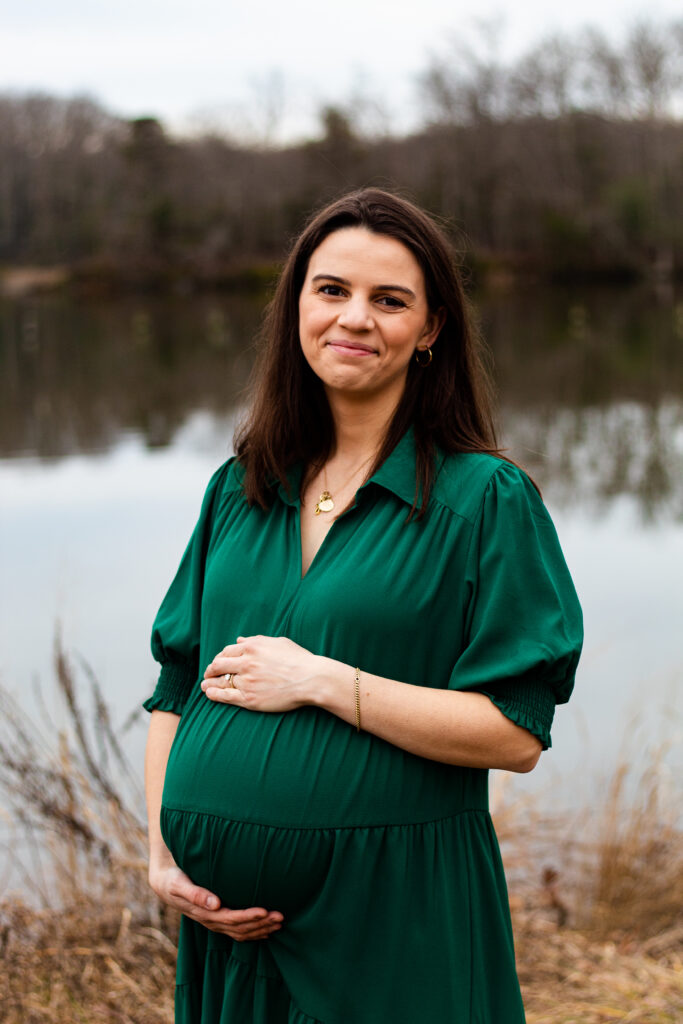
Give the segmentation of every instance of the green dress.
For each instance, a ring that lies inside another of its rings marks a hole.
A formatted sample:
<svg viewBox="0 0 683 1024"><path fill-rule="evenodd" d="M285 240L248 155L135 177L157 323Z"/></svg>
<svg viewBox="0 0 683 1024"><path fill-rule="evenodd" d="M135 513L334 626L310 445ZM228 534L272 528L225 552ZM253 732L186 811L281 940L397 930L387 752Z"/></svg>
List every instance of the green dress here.
<svg viewBox="0 0 683 1024"><path fill-rule="evenodd" d="M436 481L424 520L405 522L415 492L415 446L410 430L384 464L357 492L353 507L334 522L303 579L299 517L299 469L290 473L291 492L279 485L270 510L247 506L242 492L243 466L231 458L209 482L197 526L153 626L152 651L162 667L157 689L145 706L181 714L166 773L161 815L162 834L178 865L232 909L258 905L284 913L284 926L265 941L238 943L183 917L177 964L176 1021L181 1024L521 1024L525 1019L517 980L505 880L487 804L487 771L423 760L312 706L284 713L255 712L209 701L199 687L204 669L218 651L241 635L283 635L310 650L375 674L423 686L482 691L513 721L534 732L547 747L555 704L569 699L581 644L581 610L550 519L535 489L517 467L488 455L439 455Z"/></svg>

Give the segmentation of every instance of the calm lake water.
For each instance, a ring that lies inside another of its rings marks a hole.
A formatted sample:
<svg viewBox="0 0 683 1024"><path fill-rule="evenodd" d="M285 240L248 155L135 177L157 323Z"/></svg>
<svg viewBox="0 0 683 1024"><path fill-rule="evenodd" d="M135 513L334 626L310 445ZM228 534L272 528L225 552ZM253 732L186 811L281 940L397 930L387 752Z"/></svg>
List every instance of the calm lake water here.
<svg viewBox="0 0 683 1024"><path fill-rule="evenodd" d="M0 302L0 682L35 716L40 688L57 726L66 719L53 691L52 648L58 624L67 649L91 665L111 703L132 760L140 767L146 718L128 719L154 686L155 668L148 650L149 627L190 533L209 474L228 454L263 298L262 296L140 298L76 304L63 295ZM585 609L586 645L573 700L557 712L553 746L534 773L515 784L553 800L590 800L618 757L641 758L647 746L680 741L683 666L683 298L643 288L630 291L520 291L477 296L476 305L494 357L501 401L501 433L513 456L530 470L544 491ZM666 769L675 775L681 759L670 753Z"/></svg>

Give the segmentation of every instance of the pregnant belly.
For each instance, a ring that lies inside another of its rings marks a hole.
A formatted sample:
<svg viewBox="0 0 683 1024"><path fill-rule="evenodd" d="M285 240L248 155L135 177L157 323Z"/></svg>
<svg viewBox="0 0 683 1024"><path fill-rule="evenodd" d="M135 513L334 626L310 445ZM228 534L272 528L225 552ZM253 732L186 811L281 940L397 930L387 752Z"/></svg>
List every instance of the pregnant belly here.
<svg viewBox="0 0 683 1024"><path fill-rule="evenodd" d="M204 886L220 897L223 906L238 909L261 906L269 910L278 910L287 916L302 912L324 884L334 841L334 831L285 829L228 820L201 812L179 811L163 806L161 813L161 825L163 837L177 864L197 884Z"/></svg>
<svg viewBox="0 0 683 1024"><path fill-rule="evenodd" d="M254 712L208 701L202 693L183 714L167 765L163 802L167 808L215 814L223 820L289 828L333 828L416 823L434 820L465 810L487 808L487 772L450 766L416 757L369 734L357 730L331 714L310 706L280 715Z"/></svg>

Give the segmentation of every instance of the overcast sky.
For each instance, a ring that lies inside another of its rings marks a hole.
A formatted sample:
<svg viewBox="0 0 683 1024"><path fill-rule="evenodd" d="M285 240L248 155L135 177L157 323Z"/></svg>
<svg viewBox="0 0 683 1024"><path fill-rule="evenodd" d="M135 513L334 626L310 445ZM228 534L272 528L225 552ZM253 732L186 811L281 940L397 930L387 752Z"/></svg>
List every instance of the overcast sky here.
<svg viewBox="0 0 683 1024"><path fill-rule="evenodd" d="M553 11L546 0L521 0L507 7L498 0L392 0L340 0L328 4L297 0L106 0L0 0L0 90L44 90L57 95L89 94L113 111L127 116L154 113L178 131L201 126L202 120L233 120L238 129L246 125L246 109L259 125L265 122L269 107L280 113L278 133L283 138L309 129L322 102L344 102L355 89L381 96L396 131L408 126L415 115L415 79L433 53L443 53L452 37L476 38L476 19L501 20L500 48L504 57L517 54L553 31L573 32L587 24L601 28L616 42L638 17L666 21L680 14L680 0L576 0Z"/></svg>

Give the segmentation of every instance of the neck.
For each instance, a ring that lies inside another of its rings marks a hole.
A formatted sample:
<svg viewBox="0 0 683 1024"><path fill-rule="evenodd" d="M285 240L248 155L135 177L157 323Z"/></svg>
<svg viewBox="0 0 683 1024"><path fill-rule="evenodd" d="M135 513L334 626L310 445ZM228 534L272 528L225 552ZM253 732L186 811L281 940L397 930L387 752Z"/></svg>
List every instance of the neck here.
<svg viewBox="0 0 683 1024"><path fill-rule="evenodd" d="M365 398L361 399L352 395L328 395L335 428L335 447L329 461L338 461L343 463L360 462L378 451L382 443L395 409L395 401L377 400L370 402Z"/></svg>

